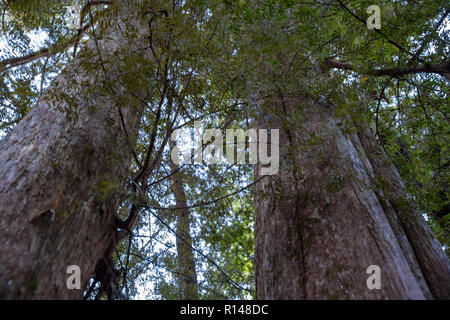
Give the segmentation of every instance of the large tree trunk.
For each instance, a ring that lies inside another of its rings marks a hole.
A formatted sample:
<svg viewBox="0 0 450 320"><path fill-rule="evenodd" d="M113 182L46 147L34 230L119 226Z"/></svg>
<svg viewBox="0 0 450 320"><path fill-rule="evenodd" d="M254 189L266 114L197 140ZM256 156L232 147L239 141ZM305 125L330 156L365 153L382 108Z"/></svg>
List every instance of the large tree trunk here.
<svg viewBox="0 0 450 320"><path fill-rule="evenodd" d="M117 230L114 217L120 200L119 190L123 189L130 161L130 143L136 138L140 118L139 113L120 79L126 76L123 72L125 62L118 57L111 58L124 43L128 45L127 38L114 23L102 34L97 30L98 41L89 40L82 55L74 59L29 113L0 144L0 298L7 299L16 298L49 299L80 298L82 290L69 290L66 285L68 265L78 265L81 270L81 289L85 288L97 265L115 239ZM69 117L65 110L75 107L77 112ZM120 21L118 16L108 16L110 22ZM123 8L113 12L123 17ZM138 64L135 69L126 70L131 74L137 70ZM142 95L138 88L133 94Z"/></svg>
<svg viewBox="0 0 450 320"><path fill-rule="evenodd" d="M197 277L194 257L192 249L192 242L190 232L190 215L189 210L187 207L186 198L179 166L172 161L171 162L171 166L172 172L176 172L172 176L172 189L176 200L177 224L177 237L176 241L178 261L178 275L180 290L180 299L187 300L191 300L198 299Z"/></svg>
<svg viewBox="0 0 450 320"><path fill-rule="evenodd" d="M366 128L359 128L358 133L344 133L334 120L331 108L325 108L316 103L308 103L305 97L284 95L280 93L279 97L270 101L272 110L279 110L289 117L302 110L300 127L282 126L280 121L274 121L268 124L269 128L283 128L280 132L280 169L277 175L266 177L256 185L255 208L255 254L257 299L411 299L450 298L450 265L447 257L407 194L397 171ZM381 269L381 289L367 289L367 267L377 264ZM256 166L255 180L260 177L261 165ZM266 127L260 122L260 128Z"/></svg>

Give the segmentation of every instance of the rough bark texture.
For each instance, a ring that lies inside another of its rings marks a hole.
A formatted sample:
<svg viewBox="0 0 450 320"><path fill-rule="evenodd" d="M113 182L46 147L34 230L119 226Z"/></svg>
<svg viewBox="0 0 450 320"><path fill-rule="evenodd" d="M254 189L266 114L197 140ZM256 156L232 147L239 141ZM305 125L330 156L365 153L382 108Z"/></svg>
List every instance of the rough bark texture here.
<svg viewBox="0 0 450 320"><path fill-rule="evenodd" d="M421 214L408 194L400 176L396 168L373 136L369 129L367 128L359 128L358 134L353 136L354 140L359 141L367 156L374 174L378 179L378 183L379 187L376 193L379 200L383 205L391 224L397 235L401 234L400 230L403 228L404 234L402 238L398 238L403 248L408 242L411 246L431 292L434 298L439 299L450 299L450 265L448 257L444 252L441 245L432 232Z"/></svg>
<svg viewBox="0 0 450 320"><path fill-rule="evenodd" d="M197 277L194 257L191 245L192 243L190 232L190 215L188 207L187 209L186 197L181 176L179 170L179 168L175 163L171 162L172 171L176 172L172 177L172 188L176 202L177 219L177 237L176 241L178 260L178 265L180 293L180 299L187 300L191 300L198 299Z"/></svg>
<svg viewBox="0 0 450 320"><path fill-rule="evenodd" d="M57 79L38 103L8 136L0 144L0 299L57 299L80 298L83 290L69 290L66 285L67 277L66 268L70 265L78 265L81 269L81 289L85 288L97 265L116 236L114 219L120 197L116 190L121 190L127 175L130 157L130 142L136 137L140 116L130 99L126 100L125 88L118 80L122 75L120 59L108 60L127 40L123 33L110 25L103 36L97 32L98 41L89 40L83 57L76 58ZM68 116L65 110L74 106L78 109L77 116ZM130 104L118 104L114 92L124 101ZM117 16L109 16L110 21L117 22ZM103 52L101 58L97 50Z"/></svg>
<svg viewBox="0 0 450 320"><path fill-rule="evenodd" d="M283 128L280 132L280 169L277 175L267 177L256 185L255 210L255 254L257 299L413 299L450 298L450 263L423 219L408 198L398 173L367 130L345 134L333 119L332 110L316 105L308 105L305 97L282 95L271 101L272 110L282 110L282 114L292 115L302 109L302 127L283 127L276 119L269 124L269 128ZM368 289L366 282L369 276L366 272L369 265L378 265L381 269L381 289ZM256 167L255 180L260 177L260 165Z"/></svg>

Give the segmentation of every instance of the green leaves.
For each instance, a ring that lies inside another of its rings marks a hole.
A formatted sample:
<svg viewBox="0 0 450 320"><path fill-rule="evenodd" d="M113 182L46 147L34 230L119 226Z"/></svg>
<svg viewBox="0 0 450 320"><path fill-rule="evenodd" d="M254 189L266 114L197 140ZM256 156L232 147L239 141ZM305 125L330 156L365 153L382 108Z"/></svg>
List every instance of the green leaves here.
<svg viewBox="0 0 450 320"><path fill-rule="evenodd" d="M61 1L31 0L10 0L8 1L4 1L7 12L7 17L19 26L25 30L29 30L49 27L58 20L62 19L66 13L66 6L74 2L67 0Z"/></svg>
<svg viewBox="0 0 450 320"><path fill-rule="evenodd" d="M142 13L151 23L144 36L137 34L134 26L124 24L122 31L127 33L130 43L140 42L137 51L125 45L114 55L101 61L97 51L78 54L80 68L91 71L94 85L84 82L86 96L98 94L113 98L119 107L127 101L125 92L116 90L119 84L128 92L146 91L146 96L138 101L143 110L138 144L132 146L135 156L130 175L135 176L153 141L150 160L160 159L146 182L146 192L155 208L168 208L174 205L170 185L169 151L163 140L174 126L188 126L197 118L207 127L246 127L255 111L250 109L249 97L256 93L269 98L279 98L279 90L320 102L333 113L344 132L354 134L354 125L369 122L389 155L395 162L412 195L418 202L442 244L449 245L449 160L448 140L449 88L444 78L434 74L409 74L396 78L371 76L375 70L428 63L440 63L449 56L449 31L443 27L448 21L448 0L412 1L374 1L381 9L381 28L379 32L366 28L368 2L359 0L324 2L286 0L233 1L195 0L176 3L152 0L146 13ZM210 257L236 282L249 289L250 293L237 288L217 267L200 254L196 253L202 298L250 298L254 289L253 245L253 206L251 189L232 196L227 196L252 181L252 166L187 166L181 170L189 204L208 203L191 209L193 246ZM176 220L173 211L146 208L133 194L124 203L119 214L125 219L132 202L142 207L128 253L128 238L119 243L115 256L117 268L123 268L127 255L130 293L137 295L142 278L152 283L151 297L171 299L177 298L176 238L161 221L156 220L152 214L158 214L173 228ZM2 60L31 53L29 31L41 31L47 36L44 46L66 42L77 32L66 27L65 7L72 1L10 0L5 8L4 32L7 39L2 44ZM3 70L0 85L0 129L5 131L13 127L37 101L45 87L69 62L74 51L63 48L61 53L7 70ZM266 115L280 120L283 129L302 126L302 105L297 105L297 112L287 119L284 111L266 105ZM78 101L67 92L61 92L57 98L62 101L68 116L76 117ZM123 65L119 78L105 80L101 62ZM321 63L329 58L355 65L354 70L326 69ZM107 196L119 187L110 178L99 181L99 194ZM343 177L330 172L328 184L330 191L338 190ZM322 142L318 137L311 137L304 149ZM143 61L141 51L154 58ZM102 25L97 25L96 35L101 37ZM139 73L131 73L135 66L139 66ZM122 188L131 193L132 188L128 185ZM155 14L165 9L168 14ZM82 38L79 47L86 44Z"/></svg>

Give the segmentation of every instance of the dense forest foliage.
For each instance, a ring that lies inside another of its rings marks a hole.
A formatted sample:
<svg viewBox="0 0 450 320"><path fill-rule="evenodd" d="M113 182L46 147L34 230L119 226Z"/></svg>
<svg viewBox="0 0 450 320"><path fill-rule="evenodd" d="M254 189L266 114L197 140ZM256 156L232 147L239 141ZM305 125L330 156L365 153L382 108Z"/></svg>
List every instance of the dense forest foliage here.
<svg viewBox="0 0 450 320"><path fill-rule="evenodd" d="M449 83L450 75L449 2L442 0L405 1L321 0L223 0L119 1L86 1L2 0L0 23L0 131L3 140L47 93L55 102L56 108L72 120L79 117L79 98L71 95L70 86L46 93L62 72L75 61L91 78L83 81L82 99L89 100L93 96L113 97L111 113L134 100L133 110L141 116L136 140L129 139L131 160L125 184L105 177L98 182L97 196L107 198L112 194L121 194L116 216L123 224L118 227L121 236L112 249L109 271L99 268L92 274L82 295L84 299L255 299L254 185L260 180L255 179L254 165L229 163L213 165L201 163L175 165L171 160L172 134L176 129L186 129L184 138L195 135L194 122L200 122L203 130L215 127L225 134L226 129L253 129L256 122L281 123L280 129L299 128L303 122L302 105L295 114L272 106L269 113L255 101L284 92L294 92L329 107L339 128L348 135L356 133L359 124L367 124L384 151L398 170L409 195L448 255L450 238L449 185ZM127 36L119 48L109 50L108 24L118 8L127 4L135 6L133 12L146 27L143 36L138 26L127 22L127 16L116 22ZM369 5L377 5L380 9L380 29L368 29ZM333 192L341 188L343 176L331 173L326 178L327 191ZM305 150L327 138L319 135L304 141ZM383 187L387 182L381 176L374 179L373 188ZM202 141L205 149L213 141ZM145 61L146 52L152 57ZM120 68L111 72L110 66Z"/></svg>

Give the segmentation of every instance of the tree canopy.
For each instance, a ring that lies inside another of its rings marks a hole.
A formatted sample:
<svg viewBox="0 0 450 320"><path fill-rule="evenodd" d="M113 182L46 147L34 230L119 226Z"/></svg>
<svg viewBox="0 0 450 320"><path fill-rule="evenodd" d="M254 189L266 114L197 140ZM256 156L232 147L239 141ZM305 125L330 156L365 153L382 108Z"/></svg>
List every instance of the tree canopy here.
<svg viewBox="0 0 450 320"><path fill-rule="evenodd" d="M116 271L114 298L180 299L179 269L176 247L177 229L177 208L171 180L170 136L175 129L185 128L194 135L194 121L201 121L202 128L251 129L253 119L262 112L254 102L255 96L275 95L282 90L305 94L324 104L332 106L339 126L350 133L360 123L368 123L405 182L408 191L448 254L450 229L449 196L449 128L448 124L450 64L449 31L449 2L442 0L402 1L322 0L222 0L122 1L136 6L136 12L147 22L145 40L111 55L99 50L93 53L84 50L87 40L104 41L103 32L111 13L119 6L118 1L84 1L3 0L1 11L0 66L0 129L3 135L11 131L36 103L59 73L76 57L84 58L81 68L92 68L92 60L101 65L107 59L119 59L129 66L140 65L141 74L131 74L123 70L120 81L131 92L138 83L146 83L145 97L137 97L142 114L137 143L131 142L132 162L127 183L120 187L126 196L117 213L123 223L123 237L114 250L114 263ZM220 165L185 164L178 167L190 214L191 246L196 262L199 295L201 299L246 299L255 297L254 245L253 166L249 163ZM287 129L302 124L302 105L297 113L288 115L274 108L264 116L278 118ZM106 298L98 275L94 275L85 291L85 299ZM377 5L381 10L381 29L367 28L368 5ZM114 88L115 79L107 79L108 70L104 70L105 78L98 77L104 94L115 94L118 105L125 100ZM130 43L138 40L138 30L123 20ZM150 50L153 60L143 62L137 50ZM68 103L64 109L70 117L77 117L77 107ZM105 194L118 188L106 179L101 187ZM79 17L67 10L70 5L79 6ZM329 180L330 188L338 187L339 177ZM75 18L79 26L75 29L67 23ZM61 93L60 99L71 100L70 95ZM381 178L376 182L381 185L386 182Z"/></svg>

